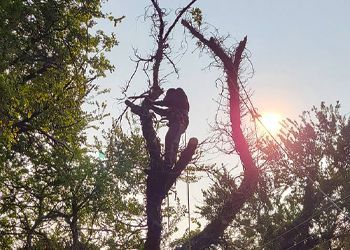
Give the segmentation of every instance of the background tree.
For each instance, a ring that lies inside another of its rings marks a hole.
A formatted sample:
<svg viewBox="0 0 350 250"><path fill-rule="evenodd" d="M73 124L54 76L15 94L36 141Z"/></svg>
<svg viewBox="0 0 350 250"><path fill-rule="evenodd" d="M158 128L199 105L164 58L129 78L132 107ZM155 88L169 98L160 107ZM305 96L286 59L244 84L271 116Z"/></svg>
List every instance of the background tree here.
<svg viewBox="0 0 350 250"><path fill-rule="evenodd" d="M110 50L116 43L115 34L107 34L95 28L97 19L108 19L116 23L121 20L101 12L101 1L3 1L0 5L0 12L3 19L0 25L0 151L0 187L1 199L0 203L1 217L0 241L2 249L17 247L31 248L42 245L52 248L70 246L77 249L83 243L90 244L89 234L94 228L95 218L104 197L102 191L108 189L102 180L108 175L103 166L88 155L87 149L82 146L87 142L84 132L90 121L102 118L101 111L95 116L83 111L82 104L86 102L88 94L98 89L97 85L92 82L98 78L105 76L105 72L114 68L105 57L104 52ZM83 234L83 226L90 227ZM108 209L116 209L112 205Z"/></svg>
<svg viewBox="0 0 350 250"><path fill-rule="evenodd" d="M105 160L96 160L84 150L78 148L74 153L74 157L67 157L65 148L55 147L55 151L48 153L44 153L33 156L29 165L26 157L18 157L11 160L11 169L3 171L2 198L0 202L2 215L0 240L3 249L10 249L14 247L34 248L47 247L54 249L68 248L77 249L83 248L96 249L108 246L113 249L128 248L139 248L143 243L143 233L145 225L144 216L144 208L141 194L144 176L143 167L147 161L146 155L144 151L144 141L133 128L131 135L125 134L120 128L115 127L105 136L108 141Z"/></svg>
<svg viewBox="0 0 350 250"><path fill-rule="evenodd" d="M349 243L349 175L348 171L349 129L349 119L341 115L339 104L327 106L323 102L320 108L315 107L310 111L304 112L300 118L300 122L288 119L284 121L282 130L279 136L282 145L278 145L271 137L260 138L259 147L260 169L261 173L257 192L251 202L246 204L243 210L226 231L220 242L221 248L236 249L321 249L347 248ZM209 220L215 213L214 204L220 204L229 193L226 188L236 180L226 174L219 173L214 176L215 184L205 195L206 204L201 210L201 214Z"/></svg>
<svg viewBox="0 0 350 250"><path fill-rule="evenodd" d="M1 56L0 73L0 80L1 102L0 115L1 147L5 149L19 141L19 135L23 135L21 140L29 140L29 145L44 139L51 144L80 142L75 138L86 125L88 118L81 108L86 96L97 86L91 82L95 79L105 75L105 70L113 70L113 67L105 57L103 51L109 51L116 43L115 35L107 35L102 31L91 32L98 18L114 18L101 12L100 1L73 1L47 1L43 2L31 1L7 1L1 3L0 10L3 21L0 27L0 52Z"/></svg>

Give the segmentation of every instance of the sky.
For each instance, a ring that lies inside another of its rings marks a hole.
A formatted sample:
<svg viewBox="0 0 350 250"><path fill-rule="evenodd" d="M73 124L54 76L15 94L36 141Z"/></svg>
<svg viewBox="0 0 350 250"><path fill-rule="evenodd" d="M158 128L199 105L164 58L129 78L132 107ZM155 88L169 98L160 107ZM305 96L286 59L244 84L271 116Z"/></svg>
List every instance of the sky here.
<svg viewBox="0 0 350 250"><path fill-rule="evenodd" d="M266 1L198 0L195 6L202 10L204 22L216 27L222 35L231 34L226 44L230 46L240 40L247 34L248 42L247 47L251 54L251 58L254 68L254 76L249 81L247 86L253 93L252 99L259 112L274 112L279 113L284 117L297 117L303 110L308 110L314 105L318 105L323 101L332 105L338 100L342 103L342 112L346 115L350 110L350 103L348 99L348 94L350 90L350 28L349 1L324 1L320 0L298 1ZM111 108L112 116L117 115L121 107L115 99L120 96L120 88L130 76L134 68L135 64L129 59L133 57L133 48L137 48L141 55L146 55L150 53L153 47L152 41L149 35L149 24L143 21L144 8L150 1L131 0L125 1L111 0L104 5L105 10L111 12L116 16L127 16L117 28L102 22L99 28L115 32L120 43L107 56L117 68L114 72L101 81L103 87L111 88L111 93L106 98L108 103ZM190 124L189 131L200 132L199 137L205 136L208 128L207 124L212 120L216 106L214 100L217 96L218 91L215 87L215 80L220 73L216 71L205 69L210 62L209 56L199 55L198 50L194 51L194 40L187 36L188 49L187 53L178 64L180 71L179 80L174 76L170 77L164 87L182 87L188 93L191 107L190 116L191 121L197 121L193 128ZM140 73L132 84L130 95L139 93L146 88L145 76ZM188 1L180 1L161 0L160 5L173 10L185 5ZM175 33L174 44L181 42L183 29L180 25ZM202 125L203 131L198 131L199 121Z"/></svg>
<svg viewBox="0 0 350 250"><path fill-rule="evenodd" d="M342 106L341 112L348 115L350 111L349 95L350 91L350 1L342 0L331 1L321 0L295 0L291 1L269 0L264 1L258 0L198 0L194 6L201 8L204 20L213 32L215 26L221 35L231 34L226 44L230 46L248 35L247 49L251 52L251 59L255 74L246 87L253 92L252 100L260 113L269 112L279 113L284 117L296 118L303 110L308 110L314 105L319 106L322 101L332 105L339 100ZM104 5L105 10L111 12L116 16L127 16L118 26L114 27L104 22L99 22L99 28L116 33L120 44L107 56L116 67L116 71L100 81L103 87L111 88L111 93L103 97L107 100L112 117L117 117L124 107L115 99L120 96L120 90L132 73L135 65L130 59L133 55L133 48L137 48L141 55L148 55L152 50L153 44L149 34L149 24L143 20L144 9L151 1L130 0L126 1L111 0ZM194 46L196 41L187 36L187 54L178 62L180 77L171 76L163 87L182 87L188 95L191 107L190 112L190 124L187 131L188 136L195 136L203 140L209 129L208 123L214 119L216 104L214 100L219 93L215 86L215 80L221 72L205 69L210 62L210 58L204 54L200 55ZM129 95L138 94L147 88L145 76L139 73L132 83ZM160 0L160 6L174 10L186 5L187 1ZM173 44L178 47L183 37L183 28L179 25L174 35Z"/></svg>

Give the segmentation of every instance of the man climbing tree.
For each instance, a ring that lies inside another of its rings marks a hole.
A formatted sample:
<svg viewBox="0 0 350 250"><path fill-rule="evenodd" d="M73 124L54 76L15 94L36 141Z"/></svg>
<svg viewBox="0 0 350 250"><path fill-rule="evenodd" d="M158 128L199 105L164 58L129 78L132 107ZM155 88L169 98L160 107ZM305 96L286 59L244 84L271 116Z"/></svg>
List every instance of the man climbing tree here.
<svg viewBox="0 0 350 250"><path fill-rule="evenodd" d="M171 61L168 54L170 53L167 43L169 36L182 15L189 9L196 0L192 1L179 12L172 24L168 28L164 22L165 12L159 6L158 1L152 0L154 11L152 17L156 27L157 33L156 37L157 48L153 55L148 59L140 59L140 62L152 62L152 69L153 81L141 104L137 105L128 100L125 102L134 114L139 116L142 128L142 132L146 142L146 147L150 158L147 170L146 210L148 231L144 249L160 249L162 225L162 213L161 208L162 202L171 187L190 161L197 147L198 141L196 138L191 138L186 147L182 152L178 152L178 146L181 135L185 132L188 124L188 103L186 95L182 89L170 89L163 101L156 101L163 92L160 86L159 73L160 65L164 58ZM165 152L163 153L161 149L161 143L156 133L151 109L168 119L169 126L165 141ZM184 107L178 107L179 103L178 96L183 97L183 101ZM169 107L167 109L162 110L154 105ZM179 153L178 161L176 160Z"/></svg>
<svg viewBox="0 0 350 250"><path fill-rule="evenodd" d="M171 88L167 90L165 97L160 101L156 101L149 107L157 114L162 116L162 119L167 119L169 128L165 138L165 148L164 157L165 165L166 169L171 169L176 160L176 157L179 145L181 135L184 133L187 128L189 121L188 117L189 107L187 96L181 87L176 89ZM166 109L162 109L156 106L168 107Z"/></svg>

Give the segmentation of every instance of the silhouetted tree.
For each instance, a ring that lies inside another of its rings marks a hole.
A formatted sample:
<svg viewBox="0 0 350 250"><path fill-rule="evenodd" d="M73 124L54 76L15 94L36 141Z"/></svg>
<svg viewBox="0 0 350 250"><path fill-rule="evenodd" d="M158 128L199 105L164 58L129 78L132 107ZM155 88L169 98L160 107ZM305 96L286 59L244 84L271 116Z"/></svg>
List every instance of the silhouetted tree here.
<svg viewBox="0 0 350 250"><path fill-rule="evenodd" d="M163 59L167 60L176 68L170 57L170 50L168 42L169 36L180 18L191 6L195 1L190 2L187 6L179 11L174 21L168 26L165 20L166 12L160 8L157 0L152 0L153 12L150 16L153 23L152 31L156 44L156 49L150 57L144 58L137 55L137 66L144 62L144 70L151 72L153 78L149 85L149 90L135 99L139 98L143 99L139 106L127 99L126 103L134 114L139 115L143 135L145 139L149 156L149 164L146 171L147 175L146 207L148 231L144 249L160 249L162 216L161 209L162 202L171 187L191 160L198 143L197 139L191 137L186 148L180 152L172 152L174 158L179 157L174 166L168 167L162 153L161 144L156 132L153 115L150 111L150 102L157 100L163 91L160 86L159 71ZM182 24L202 43L210 49L215 57L222 62L223 69L227 77L226 83L229 90L229 102L231 130L231 138L244 167L244 177L239 188L232 191L230 196L218 211L216 215L201 232L187 240L180 248L204 249L218 243L220 237L233 220L244 204L252 195L256 188L258 177L258 172L241 128L241 111L240 86L238 82L239 69L247 39L242 40L233 54L221 48L220 42L213 38L207 39L187 21L183 20ZM201 24L201 15L197 8L192 13L197 24ZM183 131L177 129L177 133L173 140L178 140Z"/></svg>

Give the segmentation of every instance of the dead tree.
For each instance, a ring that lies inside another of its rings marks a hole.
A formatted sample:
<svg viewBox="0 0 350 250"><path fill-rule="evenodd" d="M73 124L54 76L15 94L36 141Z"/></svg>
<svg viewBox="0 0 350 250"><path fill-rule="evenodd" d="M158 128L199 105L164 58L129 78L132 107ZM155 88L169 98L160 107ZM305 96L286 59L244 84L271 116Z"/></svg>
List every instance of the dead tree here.
<svg viewBox="0 0 350 250"><path fill-rule="evenodd" d="M153 12L150 17L153 23L153 31L152 33L157 45L153 54L145 58L135 55L137 59L136 71L139 65L143 63L143 69L147 76L150 71L153 79L149 79L149 90L144 94L139 97L146 97L139 106L128 100L125 101L126 105L130 108L133 113L139 116L141 124L143 136L146 142L146 146L149 156L149 165L145 171L147 175L146 186L146 207L147 225L148 229L144 249L149 250L155 250L160 249L162 225L162 213L161 206L164 199L172 186L192 159L198 144L198 140L192 137L185 148L182 152L178 152L178 143L182 134L184 133L184 129L174 129L173 124L169 125L169 132L171 136L168 135L166 143L176 145L166 152L162 152L160 140L157 135L154 124L154 114L149 110L154 110L155 106L152 106L163 92L163 90L160 85L161 80L159 74L161 64L164 58L174 67L175 72L177 71L170 57L170 49L168 44L169 36L181 17L191 6L197 0L192 0L189 4L178 12L174 21L169 26L164 19L166 15L165 11L159 7L158 0L151 0L152 4ZM175 159L170 161L169 159Z"/></svg>
<svg viewBox="0 0 350 250"><path fill-rule="evenodd" d="M182 20L182 24L189 30L192 35L196 38L213 53L214 57L218 59L222 62L223 68L226 75L226 81L229 92L229 105L230 113L231 135L236 150L241 160L244 170L244 177L237 191L232 193L230 198L225 202L220 211L217 212L216 218L209 222L202 231L184 243L179 249L204 249L218 243L219 239L248 199L252 196L256 189L258 178L258 170L253 159L246 139L243 134L241 127L240 92L238 73L243 54L247 40L246 36L238 45L233 56L229 55L214 38L207 39L187 21Z"/></svg>
<svg viewBox="0 0 350 250"><path fill-rule="evenodd" d="M191 160L199 141L195 138L190 139L185 149L181 152L172 149L162 153L161 144L154 127L154 114L150 111L155 108L151 106L163 92L159 78L159 69L164 58L174 67L176 73L175 65L170 58L170 51L168 42L170 34L182 16L196 0L192 0L189 4L178 12L174 21L168 26L164 19L166 12L160 8L157 0L151 0L154 12L150 17L153 23L153 36L157 45L153 54L145 58L136 55L137 61L136 71L139 65L143 63L143 69L147 76L150 71L153 79L149 79L149 90L139 97L145 98L139 106L128 100L124 103L140 118L143 135L149 155L149 165L147 169L146 208L148 230L144 249L160 249L162 222L161 205L169 190ZM245 203L253 194L256 188L258 177L258 173L246 140L241 129L241 117L238 72L246 42L246 37L238 46L234 55L229 55L214 38L208 40L198 31L183 19L182 24L198 39L213 52L214 56L222 62L227 78L227 83L229 91L230 106L231 136L244 167L244 177L238 190L232 193L231 198L227 200L217 215L201 232L184 243L180 249L203 249L218 243L219 239ZM175 144L183 133L183 129L178 129L171 137ZM165 161L164 153L168 154ZM174 164L171 159L177 159Z"/></svg>

